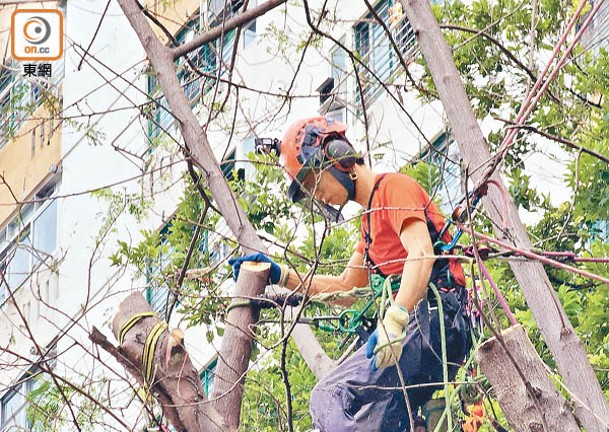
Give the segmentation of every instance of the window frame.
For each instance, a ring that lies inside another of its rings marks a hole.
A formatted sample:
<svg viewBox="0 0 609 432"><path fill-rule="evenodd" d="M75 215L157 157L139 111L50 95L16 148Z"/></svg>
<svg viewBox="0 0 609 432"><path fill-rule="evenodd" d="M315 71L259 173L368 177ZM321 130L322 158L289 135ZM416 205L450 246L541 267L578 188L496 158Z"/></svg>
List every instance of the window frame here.
<svg viewBox="0 0 609 432"><path fill-rule="evenodd" d="M58 230L58 203L56 197L60 182L50 182L38 190L34 195L34 202L26 204L16 215L8 219L6 223L0 228L0 269L8 283L12 275L8 270L16 255L20 251L25 250L28 255L27 271L21 279L15 284L10 284L10 289L13 293L20 288L43 263L45 259L40 252L52 256L57 250L58 244L57 240ZM37 231L41 231L36 222L54 205L54 216L55 220L54 229L54 245L50 251L38 251L37 246L38 242ZM9 297L9 291L4 281L0 278L0 306L2 306ZM28 242L24 243L22 239L28 237Z"/></svg>
<svg viewBox="0 0 609 432"><path fill-rule="evenodd" d="M23 374L0 398L0 431L4 431L7 426L21 428L28 430L32 425L27 415L27 409L30 403L27 396L36 389L35 385L38 381L39 377L47 376L38 366L34 366ZM10 417L6 417L5 411L7 402L16 396L20 396L21 400L17 410L12 412ZM22 416L23 423L19 424L9 424L19 416Z"/></svg>
<svg viewBox="0 0 609 432"><path fill-rule="evenodd" d="M390 40L386 37L384 27L377 22L370 11L356 22L353 28L353 47L360 57L377 78L387 84L392 83L399 74L403 72L401 63ZM373 6L376 13L389 29L403 59L407 62L409 57L413 56L416 51L416 39L412 27L404 14L393 24L389 23L391 14L390 9L396 4L397 0L380 0ZM360 76L365 104L369 105L377 99L383 88L376 78L367 70L360 67ZM355 98L357 102L361 101L361 94L357 91Z"/></svg>

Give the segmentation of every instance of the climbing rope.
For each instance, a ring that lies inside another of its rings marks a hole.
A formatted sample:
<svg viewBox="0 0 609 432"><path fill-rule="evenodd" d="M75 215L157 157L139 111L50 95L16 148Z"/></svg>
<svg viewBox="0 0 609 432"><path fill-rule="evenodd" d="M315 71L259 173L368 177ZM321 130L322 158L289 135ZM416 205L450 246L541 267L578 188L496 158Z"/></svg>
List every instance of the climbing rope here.
<svg viewBox="0 0 609 432"><path fill-rule="evenodd" d="M341 332L353 335L359 333L361 327L369 323L372 318L370 313L377 299L381 298L381 307L384 308L387 301L393 301L392 293L398 290L400 285L400 278L395 276L387 278L374 274L371 277L370 287L355 287L348 291L332 292L326 292L307 297L299 294L275 295L265 295L255 298L233 301L227 308L227 313L231 310L238 307L251 307L260 309L277 307L281 308L285 305L296 306L304 302L309 303L313 302L324 303L348 299L369 299L360 310L351 308L345 309L337 315L330 315L314 317L302 317L298 319L298 323L312 325L323 331L330 332ZM259 324L290 322L290 320L260 319Z"/></svg>

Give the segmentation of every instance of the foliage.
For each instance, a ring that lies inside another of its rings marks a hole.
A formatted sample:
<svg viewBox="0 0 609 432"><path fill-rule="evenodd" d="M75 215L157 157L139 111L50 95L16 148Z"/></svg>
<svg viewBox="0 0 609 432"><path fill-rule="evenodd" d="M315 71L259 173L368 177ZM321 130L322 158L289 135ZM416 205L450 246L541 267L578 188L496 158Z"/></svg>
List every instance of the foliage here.
<svg viewBox="0 0 609 432"><path fill-rule="evenodd" d="M528 90L545 64L548 54L557 42L577 4L559 0L544 1L534 12L531 3L524 4L508 0L478 0L471 3L445 2L434 7L435 13L444 26L444 34L452 47L456 64L478 119L515 119ZM538 134L521 130L509 151L502 169L509 182L509 190L517 205L542 217L528 230L538 250L572 252L578 256L607 257L607 222L609 218L609 171L606 163L595 157L562 145L563 151L567 152L568 170L564 180L571 193L556 205L557 197L552 201L546 191L539 191L527 171L527 160L530 154L561 145L542 139ZM541 98L526 123L546 134L567 139L575 144L608 156L607 138L609 109L606 103L609 77L606 73L609 57L604 48L590 50L578 44L563 70L557 75L545 96ZM609 305L605 286L556 268L545 266L552 285L564 309L586 347L604 390L609 395L609 377L607 373L609 330L603 313ZM554 368L555 364L539 333L537 326L511 271L506 262L489 260L486 264L504 293L519 322L527 328L530 337L545 363ZM605 265L566 262L605 277L609 276L609 268ZM493 152L508 131L506 123L502 129L489 132L487 138ZM536 16L536 30L533 45L529 39L532 13ZM508 323L501 312L494 311L498 314L497 328L504 328ZM496 301L490 293L484 310L489 313ZM428 88L435 89L428 75L424 81ZM475 30L457 29L454 25ZM474 36L481 29L483 34Z"/></svg>
<svg viewBox="0 0 609 432"><path fill-rule="evenodd" d="M535 12L531 4L507 0L475 0L471 2L452 1L434 4L435 13L445 26L444 33L453 50L454 58L478 119L499 121L503 126L486 133L492 151L496 150L509 128L503 120L515 119L523 100L575 6L564 0L544 0ZM147 282L148 289L180 294L176 307L188 326L203 326L210 342L222 333L222 323L229 300L226 287L232 278L226 262L229 253L239 253L235 242L223 236L221 216L207 207L191 177L184 176L184 190L177 209L162 230L141 230L142 241L134 244L121 240L110 258L112 266L132 266ZM562 203L552 202L527 173L527 157L542 150L539 135L521 129L501 168L517 205L542 217L528 229L537 249L548 251L570 251L579 256L609 257L609 169L605 161L563 146L570 162L565 182L571 193ZM336 224L329 222L306 205L298 208L287 201L285 183L272 155L250 155L256 176L243 182L234 174L230 185L253 225L275 246L270 252L277 261L288 264L304 275L312 267L326 274L338 274L350 256L358 234L357 220ZM606 103L609 86L609 54L604 50L588 51L579 46L532 113L527 123L530 127L609 157L609 108ZM258 325L256 345L252 357L255 367L249 372L243 401L242 422L244 430L271 431L286 429L287 403L291 404L295 431L311 428L307 399L316 381L292 343L282 344L280 325ZM607 287L562 270L546 266L552 286L587 350L605 392L609 395L609 328L606 317L609 301ZM494 280L499 284L519 322L525 326L538 352L551 369L555 365L506 261L490 260L486 263ZM64 425L67 419L60 391L44 381L33 393L28 414L34 431L52 431ZM113 229L118 216L128 214L139 223L153 204L141 195L102 190L93 195L109 203L98 242ZM273 54L288 58L302 55L308 35L292 35L272 22L261 37L273 41ZM507 317L496 308L497 300L474 266L466 269L472 285L482 286L483 311L497 329L507 327ZM441 169L423 161L406 166L401 170L432 192L440 181ZM68 119L73 128L95 144L104 139L103 132ZM338 336L315 330L323 346L335 357L340 354ZM208 269L205 279L178 283L178 276L184 267ZM303 311L304 317L336 313L335 308L314 304ZM435 87L428 73L423 79L422 101L432 99ZM292 397L288 402L281 369L282 347L286 350L285 361ZM489 233L492 225L481 211L474 215L474 225ZM576 264L609 278L609 267L604 264ZM83 402L79 415L95 419L94 410ZM263 310L262 319L279 320L279 310ZM150 144L162 150L169 144L160 137ZM503 421L496 400L485 401ZM532 46L529 38L533 12L536 28ZM318 49L323 41L316 35L309 44ZM193 243L193 235L204 211L200 232ZM61 388L70 400L75 397L73 389ZM468 371L462 371L462 380L472 380ZM490 329L485 329L482 338L491 336ZM193 255L186 264L186 258L192 248ZM462 245L472 241L464 235ZM83 419L81 426L85 431L88 423ZM420 55L415 61L425 65Z"/></svg>
<svg viewBox="0 0 609 432"><path fill-rule="evenodd" d="M65 400L70 402L72 412L76 413L76 420L78 424L78 430L85 432L94 431L95 423L101 415L101 407L78 394L74 388L66 385L61 385L60 388L51 383L50 378L37 377L35 388L28 393L28 404L26 412L31 432L53 432L65 431L66 427L75 424Z"/></svg>

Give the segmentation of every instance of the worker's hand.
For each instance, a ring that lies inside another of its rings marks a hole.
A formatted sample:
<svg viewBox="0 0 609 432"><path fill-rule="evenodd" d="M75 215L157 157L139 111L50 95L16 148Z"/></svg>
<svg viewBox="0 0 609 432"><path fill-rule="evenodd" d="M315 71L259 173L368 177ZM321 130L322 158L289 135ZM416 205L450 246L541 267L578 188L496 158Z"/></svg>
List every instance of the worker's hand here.
<svg viewBox="0 0 609 432"><path fill-rule="evenodd" d="M242 263L246 261L257 262L266 262L271 264L269 276L269 281L273 284L277 284L281 279L282 274L282 270L281 266L277 264L271 259L262 253L257 253L238 257L234 257L230 258L228 262L233 268L233 275L235 282L238 278L238 277Z"/></svg>
<svg viewBox="0 0 609 432"><path fill-rule="evenodd" d="M403 351L402 342L405 336L409 320L409 314L406 309L398 305L394 304L389 307L382 322L368 339L366 353L367 358L372 358L371 369L374 371L396 364L399 360Z"/></svg>

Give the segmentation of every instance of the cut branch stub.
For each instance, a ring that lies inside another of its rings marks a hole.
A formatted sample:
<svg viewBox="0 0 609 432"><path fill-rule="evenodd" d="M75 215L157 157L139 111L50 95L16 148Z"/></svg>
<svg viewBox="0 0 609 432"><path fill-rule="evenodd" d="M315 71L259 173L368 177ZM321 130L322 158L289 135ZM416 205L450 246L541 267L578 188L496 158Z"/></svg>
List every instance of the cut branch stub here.
<svg viewBox="0 0 609 432"><path fill-rule="evenodd" d="M584 347L568 318L540 262L513 260L509 264L523 292L542 335L555 360L558 368L571 395L577 415L585 429L591 431L606 431L609 425L609 406ZM407 18L417 36L417 41L435 84L465 165L468 169L474 182L479 182L491 158L489 147L481 130L454 62L451 50L441 31L428 0L400 0ZM506 212L509 231L496 229L499 238L510 239L511 244L522 250L530 250L533 245L521 220L514 200L508 195ZM491 220L497 222L504 219L502 197L497 188L490 188L482 201ZM503 184L497 171L491 178Z"/></svg>
<svg viewBox="0 0 609 432"><path fill-rule="evenodd" d="M235 307L242 304L244 298L255 297L264 290L268 282L270 263L244 262L241 266L238 280L235 288L234 299L225 321L226 326L221 345L220 351L223 355L219 359L215 370L214 387L212 395L214 407L224 418L231 429L237 429L239 425L242 395L247 371L253 346L253 336L252 329L258 319L258 310L247 306Z"/></svg>
<svg viewBox="0 0 609 432"><path fill-rule="evenodd" d="M493 389L507 419L516 432L524 432L540 431L551 432L579 432L579 428L564 397L558 391L546 372L543 362L535 350L522 326L518 325L509 328L502 333L502 340L511 355L507 354L504 347L498 339L492 338L482 344L476 352L476 357L482 370L492 384ZM513 359L527 381L523 380L512 359ZM547 430L543 425L547 425Z"/></svg>
<svg viewBox="0 0 609 432"><path fill-rule="evenodd" d="M186 96L177 76L176 66L173 60L178 50L172 51L158 39L142 12L136 0L117 0L125 15L129 21L147 54L151 65L156 72L160 86L166 98L169 110L176 119L189 155L195 165L201 169L205 181L211 192L216 205L244 253L259 252L267 253L267 249L231 190L215 156L206 134L192 110L190 102ZM334 361L327 356L308 325L300 324L294 327L291 334L302 356L318 379L326 374L334 365ZM282 4L280 0L271 0L265 4L269 6ZM256 11L261 14L267 9L261 8ZM249 16L247 20L256 18ZM204 34L200 38L207 38Z"/></svg>
<svg viewBox="0 0 609 432"><path fill-rule="evenodd" d="M179 424L169 418L177 430L186 430L190 432L201 432L205 431L224 432L228 430L223 418L207 403L198 372L194 367L183 345L181 330L170 331L164 330L161 334L150 358L153 374L151 382L151 392L156 397L165 410L177 411L179 418ZM155 315L142 317L124 334L124 340L118 351L137 368L135 376L140 384L144 383L142 360L145 343L155 325L160 322L159 318ZM113 333L118 338L122 328L137 314L153 311L141 293L133 293L121 303L112 324ZM133 374L133 368L128 369Z"/></svg>

